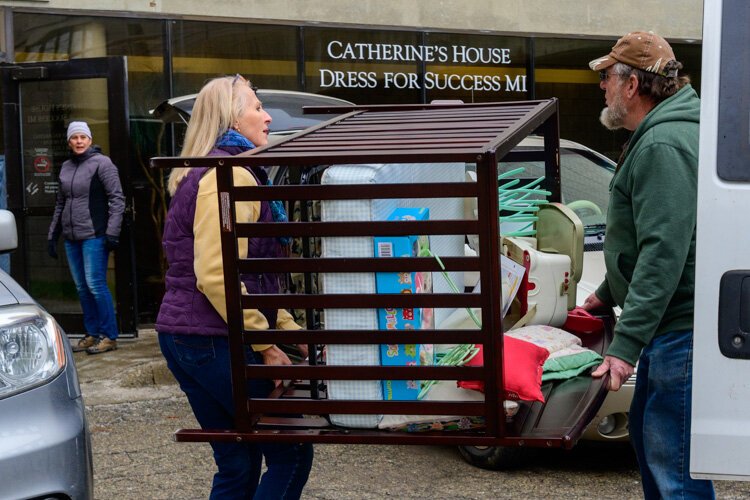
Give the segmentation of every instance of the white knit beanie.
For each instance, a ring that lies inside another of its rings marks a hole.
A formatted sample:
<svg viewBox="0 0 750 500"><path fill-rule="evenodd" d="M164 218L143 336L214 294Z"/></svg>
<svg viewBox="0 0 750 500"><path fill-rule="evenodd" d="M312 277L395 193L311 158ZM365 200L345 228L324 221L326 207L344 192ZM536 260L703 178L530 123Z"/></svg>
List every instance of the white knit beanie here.
<svg viewBox="0 0 750 500"><path fill-rule="evenodd" d="M89 127L87 123L83 121L73 121L68 125L67 134L67 140L70 141L70 138L75 134L81 133L84 134L91 139L92 135Z"/></svg>

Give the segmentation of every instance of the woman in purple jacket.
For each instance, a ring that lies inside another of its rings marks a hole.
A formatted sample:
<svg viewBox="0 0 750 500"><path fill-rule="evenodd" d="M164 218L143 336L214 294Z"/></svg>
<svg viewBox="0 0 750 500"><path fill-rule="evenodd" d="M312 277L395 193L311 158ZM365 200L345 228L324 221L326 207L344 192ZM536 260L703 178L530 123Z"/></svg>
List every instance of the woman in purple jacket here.
<svg viewBox="0 0 750 500"><path fill-rule="evenodd" d="M172 199L165 224L163 244L169 267L165 277L166 290L156 323L161 348L169 367L187 396L196 418L203 429L233 429L234 425L222 257L220 241L220 222L215 170L211 168L173 168L167 185ZM198 94L186 133L182 156L233 155L266 144L271 117L265 111L247 80L238 75L210 80ZM299 498L312 466L313 449L311 444L256 444L211 442L218 470L213 479L211 498ZM244 329L300 329L285 309L244 310ZM250 238L238 240L239 257L278 257L284 255L284 247L278 238ZM283 211L273 210L270 202L236 202L237 222L268 222L285 217ZM247 363L292 364L286 354L275 345L253 345L245 351ZM278 293L281 278L273 272L242 280L247 293ZM232 167L236 185L250 186L268 182L264 170ZM271 380L249 380L249 397L266 397L275 386ZM262 457L266 457L267 472L260 478Z"/></svg>

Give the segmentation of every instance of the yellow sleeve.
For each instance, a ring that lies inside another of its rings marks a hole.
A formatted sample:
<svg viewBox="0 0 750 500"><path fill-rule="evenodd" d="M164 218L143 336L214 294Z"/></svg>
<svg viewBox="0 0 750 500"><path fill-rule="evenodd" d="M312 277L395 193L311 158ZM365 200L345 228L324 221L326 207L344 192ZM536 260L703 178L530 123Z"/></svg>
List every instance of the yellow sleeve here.
<svg viewBox="0 0 750 500"><path fill-rule="evenodd" d="M294 321L293 316L285 309L279 309L277 317L277 328L285 330L295 330L303 328Z"/></svg>
<svg viewBox="0 0 750 500"><path fill-rule="evenodd" d="M215 170L212 169L206 173L199 183L193 227L194 237L194 270L197 280L197 289L202 292L225 321L227 317L221 244L219 208ZM260 202L236 202L236 217L238 222L257 222L260 214ZM258 309L244 309L244 329L249 330L261 330L268 329L269 325L264 315ZM257 184L252 174L242 167L233 167L235 186L253 186ZM247 240L243 238L238 240L239 258L247 257ZM270 348L272 344L252 345L253 350L260 351ZM243 283L242 294L247 293Z"/></svg>

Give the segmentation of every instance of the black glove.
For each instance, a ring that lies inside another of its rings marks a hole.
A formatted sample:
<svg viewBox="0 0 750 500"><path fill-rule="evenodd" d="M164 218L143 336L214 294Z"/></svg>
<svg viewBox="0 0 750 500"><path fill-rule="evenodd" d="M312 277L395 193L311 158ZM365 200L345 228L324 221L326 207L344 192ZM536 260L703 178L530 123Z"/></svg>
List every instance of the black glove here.
<svg viewBox="0 0 750 500"><path fill-rule="evenodd" d="M52 239L48 240L48 247L47 251L49 256L54 259L58 259L57 247L57 243L55 239Z"/></svg>
<svg viewBox="0 0 750 500"><path fill-rule="evenodd" d="M107 250L114 250L118 247L119 243L119 237L116 236L106 235L106 246Z"/></svg>

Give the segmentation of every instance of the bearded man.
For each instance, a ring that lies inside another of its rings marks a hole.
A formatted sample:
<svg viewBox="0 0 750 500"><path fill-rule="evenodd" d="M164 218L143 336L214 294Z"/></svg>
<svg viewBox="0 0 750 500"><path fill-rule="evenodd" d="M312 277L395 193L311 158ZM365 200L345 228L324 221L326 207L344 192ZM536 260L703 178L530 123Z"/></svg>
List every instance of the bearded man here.
<svg viewBox="0 0 750 500"><path fill-rule="evenodd" d="M633 373L638 362L638 372L629 417L630 438L637 455L645 498L714 498L712 482L692 479L689 474L696 216L700 100L686 77L679 74L682 67L666 40L652 32L632 32L619 39L609 54L590 62L591 69L600 72L600 86L605 93L606 106L599 119L610 130L624 128L632 132L621 157L611 184L604 254L607 272L603 283L586 300L584 308L591 310L618 305L623 309L615 328L614 337L603 362L593 373L593 377L610 376L609 389L616 392Z"/></svg>

